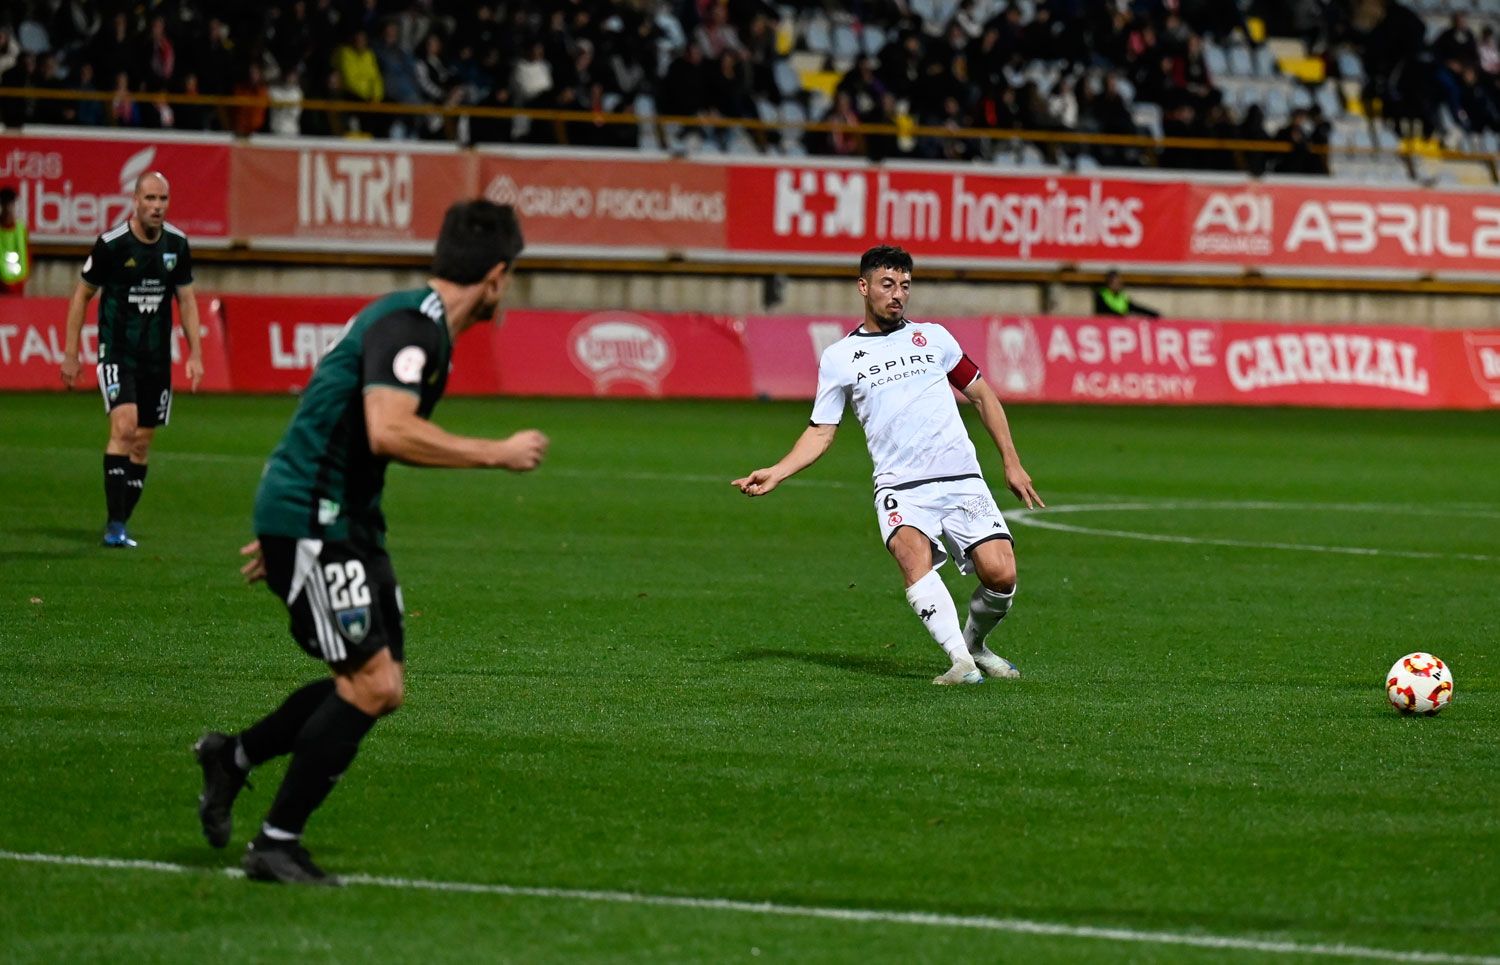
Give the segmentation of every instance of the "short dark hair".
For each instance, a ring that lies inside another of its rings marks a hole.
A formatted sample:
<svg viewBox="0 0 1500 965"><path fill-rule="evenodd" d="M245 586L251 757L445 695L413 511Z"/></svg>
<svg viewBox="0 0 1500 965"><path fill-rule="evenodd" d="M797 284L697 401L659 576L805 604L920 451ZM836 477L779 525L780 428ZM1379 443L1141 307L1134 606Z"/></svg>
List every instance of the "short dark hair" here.
<svg viewBox="0 0 1500 965"><path fill-rule="evenodd" d="M478 283L497 265L501 263L512 266L525 245L518 218L511 205L499 205L484 199L453 203L446 213L436 246L432 269L434 276L460 284L468 285Z"/></svg>
<svg viewBox="0 0 1500 965"><path fill-rule="evenodd" d="M900 247L884 245L871 248L864 253L860 261L859 274L862 278L875 269L887 268L905 272L909 274L914 270L912 256Z"/></svg>
<svg viewBox="0 0 1500 965"><path fill-rule="evenodd" d="M17 190L9 185L0 188L0 204L7 204L15 202L18 196Z"/></svg>

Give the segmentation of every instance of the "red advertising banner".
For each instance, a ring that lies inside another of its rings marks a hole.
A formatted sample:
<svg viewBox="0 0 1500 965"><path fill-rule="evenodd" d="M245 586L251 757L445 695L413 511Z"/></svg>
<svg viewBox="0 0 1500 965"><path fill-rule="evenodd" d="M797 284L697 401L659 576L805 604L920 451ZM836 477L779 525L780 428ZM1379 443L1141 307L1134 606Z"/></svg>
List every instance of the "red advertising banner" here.
<svg viewBox="0 0 1500 965"><path fill-rule="evenodd" d="M1490 193L1347 187L1332 183L1317 186L1247 183L1240 185L1183 184L1184 231L1188 242L1183 261L1343 270L1372 269L1405 273L1492 273L1500 271L1500 200Z"/></svg>
<svg viewBox="0 0 1500 965"><path fill-rule="evenodd" d="M169 221L186 233L194 246L227 246L232 236L229 207L232 141L228 138L164 136L148 138L122 132L80 133L61 132L42 134L0 134L0 183L13 184L18 192L18 212L28 226L32 241L90 243L100 234L126 220L133 211L134 181L147 171L160 171L170 180Z"/></svg>
<svg viewBox="0 0 1500 965"><path fill-rule="evenodd" d="M429 251L449 203L481 195L517 206L533 253L557 256L728 258L844 264L875 243L900 244L923 264L955 266L1078 264L1142 266L1204 271L1250 268L1283 272L1493 275L1500 271L1500 201L1491 193L1280 182L1002 174L973 165L875 165L808 160L795 163L726 162L564 149L462 151L445 144L258 138L247 144L216 136L44 130L0 136L0 181L17 184L22 212L36 241L86 243L129 215L134 180L146 170L162 170L173 185L170 219L202 247L240 242L264 249L411 252Z"/></svg>
<svg viewBox="0 0 1500 965"><path fill-rule="evenodd" d="M1500 408L1500 332L1441 332L1417 328L1291 325L1202 321L996 317L934 320L946 325L1004 400L1128 404L1211 404L1405 408ZM774 398L813 398L819 353L853 326L817 317L757 317L746 319L746 333L756 392Z"/></svg>
<svg viewBox="0 0 1500 965"><path fill-rule="evenodd" d="M306 250L428 251L438 234L445 211L452 202L476 195L477 161L475 155L448 147L423 148L391 143L354 144L342 141L290 141L253 143L235 148L232 209L236 235L260 247Z"/></svg>
<svg viewBox="0 0 1500 965"><path fill-rule="evenodd" d="M632 249L680 252L726 250L725 231L729 210L726 170L723 165L675 160L648 160L638 157L480 153L479 183L483 196L497 203L514 205L522 219L528 251L539 253L599 250L624 254Z"/></svg>
<svg viewBox="0 0 1500 965"><path fill-rule="evenodd" d="M69 298L0 298L0 390L64 390L59 371L66 339L66 320ZM199 294L197 298L202 332L202 349L205 372L199 391L229 391L231 380L224 335L213 309L213 298ZM98 347L97 326L98 298L92 300L80 338L80 359L82 367L74 389L91 392L97 388L96 368ZM190 389L183 367L188 348L179 324L173 331L174 388L181 393Z"/></svg>
<svg viewBox="0 0 1500 965"><path fill-rule="evenodd" d="M1500 408L1500 330L1437 330L1403 327L1304 325L1182 320L997 317L940 318L1005 400L1072 403L1282 405L1363 408ZM513 310L497 325L475 325L457 345L448 390L453 395L497 395L811 399L815 391L819 356L853 327L851 319L810 316L732 317L706 314ZM299 392L354 313L370 303L366 298L231 295L200 297L207 391ZM0 299L0 390L62 389L59 376L67 300L60 298ZM92 321L84 327L81 386L93 387L98 336ZM186 348L179 328L174 337L174 359L180 364Z"/></svg>
<svg viewBox="0 0 1500 965"><path fill-rule="evenodd" d="M877 244L898 244L919 257L966 263L1046 261L1174 262L1182 259L1181 204L1184 189L1181 183L1069 177L1022 177L985 174L973 167L895 168L742 165L729 169L730 214L729 250L780 255L835 255L854 264L864 249Z"/></svg>
<svg viewBox="0 0 1500 965"><path fill-rule="evenodd" d="M226 295L214 304L230 346L230 370L234 391L260 393L299 392L305 387L322 355L340 338L350 318L373 300L359 297L322 297ZM484 395L499 393L499 377L495 361L494 326L478 325L465 332L456 347L448 384L449 395Z"/></svg>
<svg viewBox="0 0 1500 965"><path fill-rule="evenodd" d="M520 310L507 312L498 333L500 388L504 394L563 396L654 396L716 398L749 398L753 392L742 324L736 318L694 313L670 314L620 311L582 312Z"/></svg>
<svg viewBox="0 0 1500 965"><path fill-rule="evenodd" d="M590 313L520 310L505 312L501 325L478 324L463 334L455 351L448 392L460 395L751 397L752 389L741 324L734 318L710 315L615 312ZM319 298L229 295L220 301L221 323L231 345L231 376L236 392L298 392L306 385L317 362L340 336L349 318L370 300L339 297Z"/></svg>

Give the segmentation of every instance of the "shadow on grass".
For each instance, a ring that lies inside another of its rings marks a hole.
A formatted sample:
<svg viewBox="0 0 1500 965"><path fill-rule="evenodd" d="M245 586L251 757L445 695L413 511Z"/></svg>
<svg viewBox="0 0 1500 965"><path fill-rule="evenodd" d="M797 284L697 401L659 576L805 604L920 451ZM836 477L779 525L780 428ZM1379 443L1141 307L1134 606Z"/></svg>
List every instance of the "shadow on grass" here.
<svg viewBox="0 0 1500 965"><path fill-rule="evenodd" d="M904 679L918 679L929 675L923 671L914 669L907 663L894 658L874 657L844 654L833 655L782 648L761 648L738 651L732 658L742 662L778 660L792 660L823 667L884 677Z"/></svg>
<svg viewBox="0 0 1500 965"><path fill-rule="evenodd" d="M19 527L0 533L0 538L13 537L26 544L26 548L0 550L0 562L19 562L31 560L65 559L81 557L100 550L99 540L102 530L82 527ZM45 543L50 545L34 545L38 543Z"/></svg>

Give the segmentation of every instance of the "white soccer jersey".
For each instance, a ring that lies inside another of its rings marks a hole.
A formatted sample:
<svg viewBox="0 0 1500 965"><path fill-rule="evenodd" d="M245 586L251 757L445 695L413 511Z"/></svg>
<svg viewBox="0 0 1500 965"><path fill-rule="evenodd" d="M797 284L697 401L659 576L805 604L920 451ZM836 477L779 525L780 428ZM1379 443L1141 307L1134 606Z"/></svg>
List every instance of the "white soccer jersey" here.
<svg viewBox="0 0 1500 965"><path fill-rule="evenodd" d="M980 374L950 333L940 325L908 321L891 332L871 333L859 328L826 349L820 359L817 393L811 417L812 424L839 424L846 404L851 402L865 433L874 468L875 489L910 486L931 481L981 477L979 462L950 388L965 389Z"/></svg>

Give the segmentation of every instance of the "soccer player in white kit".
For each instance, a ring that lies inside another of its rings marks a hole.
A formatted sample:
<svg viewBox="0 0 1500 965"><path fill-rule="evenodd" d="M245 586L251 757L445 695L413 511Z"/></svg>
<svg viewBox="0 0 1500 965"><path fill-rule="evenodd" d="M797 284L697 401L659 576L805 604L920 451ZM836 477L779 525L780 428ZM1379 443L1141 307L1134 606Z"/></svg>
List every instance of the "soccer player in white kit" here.
<svg viewBox="0 0 1500 965"><path fill-rule="evenodd" d="M864 253L857 287L865 302L864 323L821 355L817 391L809 427L780 461L732 483L750 497L768 494L784 480L814 463L831 445L846 404L851 403L865 432L874 467L874 504L884 542L903 573L908 603L952 661L950 669L934 679L933 684L978 684L986 677L1019 677L1013 664L989 650L985 639L1010 610L1016 587L1016 564L1010 532L988 488L952 392L955 388L976 405L981 421L1001 454L1007 486L1028 508L1044 506L1018 456L1002 404L949 332L940 325L907 320L913 262L909 254L898 247L878 246ZM950 554L963 574L977 574L981 582L970 598L966 623L961 630L956 607L938 571Z"/></svg>

